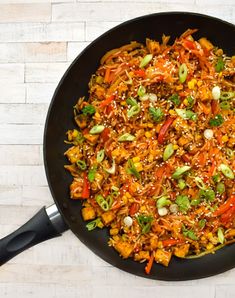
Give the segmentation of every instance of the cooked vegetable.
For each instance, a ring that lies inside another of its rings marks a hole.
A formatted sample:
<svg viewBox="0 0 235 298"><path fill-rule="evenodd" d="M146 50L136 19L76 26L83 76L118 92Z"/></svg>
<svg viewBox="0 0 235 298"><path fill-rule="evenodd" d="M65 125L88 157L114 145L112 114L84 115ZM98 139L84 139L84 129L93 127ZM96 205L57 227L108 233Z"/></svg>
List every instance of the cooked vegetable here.
<svg viewBox="0 0 235 298"><path fill-rule="evenodd" d="M157 123L161 121L163 118L164 117L164 113L162 112L161 108L157 108L151 107L149 109L149 113L153 121Z"/></svg>
<svg viewBox="0 0 235 298"><path fill-rule="evenodd" d="M172 177L173 179L177 179L182 178L180 177L191 169L191 167L189 166L182 166L182 167L175 169L177 170L173 173Z"/></svg>
<svg viewBox="0 0 235 298"><path fill-rule="evenodd" d="M167 267L173 255L180 258L197 258L213 252L235 241L235 187L234 183L235 167L234 157L235 139L235 120L234 57L229 57L204 37L197 40L192 36L196 29L189 29L169 45L168 42L170 37L163 35L162 42L149 39L143 44L132 42L106 53L89 83L88 97L79 98L73 110L76 129L68 130L66 143L71 147L64 153L69 162L65 167L74 178L70 186L70 196L74 204L81 205L81 215L91 232L97 227L109 229L109 246L114 248L124 258L130 258L138 262L146 262L145 273L150 274L155 262Z"/></svg>
<svg viewBox="0 0 235 298"><path fill-rule="evenodd" d="M153 56L152 54L149 54L145 56L141 61L139 67L142 68L143 68L152 60Z"/></svg>
<svg viewBox="0 0 235 298"><path fill-rule="evenodd" d="M184 83L186 81L187 77L188 71L187 67L185 63L183 63L179 68L179 79L181 83Z"/></svg>

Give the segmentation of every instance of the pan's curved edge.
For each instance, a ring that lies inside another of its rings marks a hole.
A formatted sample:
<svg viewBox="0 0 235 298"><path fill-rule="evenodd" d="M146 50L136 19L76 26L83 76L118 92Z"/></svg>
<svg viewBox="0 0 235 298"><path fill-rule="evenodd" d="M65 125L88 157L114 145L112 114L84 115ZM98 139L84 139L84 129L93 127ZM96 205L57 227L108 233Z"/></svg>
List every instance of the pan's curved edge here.
<svg viewBox="0 0 235 298"><path fill-rule="evenodd" d="M43 139L43 152L44 166L49 187L53 198L65 222L69 226L68 220L63 216L63 212L60 207L56 200L52 185L49 174L48 167L46 147L47 147L47 142L46 138L50 116L52 108L58 92L63 84L64 81L70 71L77 62L82 55L86 51L93 46L96 42L112 32L117 29L139 20L155 16L168 15L172 15L179 14L191 16L192 15L209 19L216 20L225 24L229 26L235 27L235 25L228 22L215 17L197 13L191 12L171 11L173 12L163 12L150 14L138 17L124 22L118 25L107 31L97 38L92 42L78 55L65 72L58 84L52 97L51 102L49 106L45 124ZM89 247L92 251L108 263L122 270L131 274L150 279L156 279L166 281L179 281L197 279L208 277L213 275L222 273L233 268L235 264L232 263L224 268L225 267L219 268L216 272L209 274L204 274L202 273L200 277L187 277L187 276L176 278L162 278L159 276L154 276L144 274L144 269L143 273L135 272L127 267L124 266L120 263L115 263L113 262L99 251L97 249ZM82 236L78 239L86 245L86 240Z"/></svg>

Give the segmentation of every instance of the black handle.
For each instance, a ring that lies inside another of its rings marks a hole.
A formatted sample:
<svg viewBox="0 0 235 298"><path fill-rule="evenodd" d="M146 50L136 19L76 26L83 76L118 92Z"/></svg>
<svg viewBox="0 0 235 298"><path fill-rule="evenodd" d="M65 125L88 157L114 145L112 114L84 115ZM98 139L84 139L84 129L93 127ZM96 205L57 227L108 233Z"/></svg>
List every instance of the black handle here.
<svg viewBox="0 0 235 298"><path fill-rule="evenodd" d="M28 248L46 240L56 237L61 236L61 234L54 226L49 218L45 208L42 208L40 211L21 227L11 234L5 237L0 240L0 265L4 264L7 261Z"/></svg>

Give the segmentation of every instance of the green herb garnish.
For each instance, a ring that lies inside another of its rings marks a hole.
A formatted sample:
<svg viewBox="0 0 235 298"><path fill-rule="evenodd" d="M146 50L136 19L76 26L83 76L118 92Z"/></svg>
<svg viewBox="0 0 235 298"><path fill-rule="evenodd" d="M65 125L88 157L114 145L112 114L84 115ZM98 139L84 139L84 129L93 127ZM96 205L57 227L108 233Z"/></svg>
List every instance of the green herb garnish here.
<svg viewBox="0 0 235 298"><path fill-rule="evenodd" d="M219 57L215 66L216 73L217 72L221 72L224 68L225 64L222 57Z"/></svg>
<svg viewBox="0 0 235 298"><path fill-rule="evenodd" d="M86 105L88 106L83 107L82 112L84 115L91 115L95 114L96 110L94 106L90 105Z"/></svg>
<svg viewBox="0 0 235 298"><path fill-rule="evenodd" d="M135 166L133 161L131 160L133 159L128 159L128 164L127 173L132 175L136 177L138 179L142 178L141 177L140 174L137 170Z"/></svg>
<svg viewBox="0 0 235 298"><path fill-rule="evenodd" d="M179 106L181 102L180 98L178 94L173 94L173 95L169 97L169 99L175 106Z"/></svg>
<svg viewBox="0 0 235 298"><path fill-rule="evenodd" d="M88 172L88 180L91 182L93 182L95 178L95 175L97 171L97 166L95 166L91 168Z"/></svg>
<svg viewBox="0 0 235 298"><path fill-rule="evenodd" d="M223 124L224 120L222 116L219 114L218 113L215 117L210 119L209 121L209 125L213 127L219 126Z"/></svg>
<svg viewBox="0 0 235 298"><path fill-rule="evenodd" d="M149 113L151 117L154 122L158 123L163 119L164 115L164 114L161 109L162 108L158 108L150 107L149 109Z"/></svg>
<svg viewBox="0 0 235 298"><path fill-rule="evenodd" d="M144 215L140 215L136 217L137 221L141 228L142 232L142 234L145 234L149 232L151 228L151 224L153 220L153 217L151 216Z"/></svg>
<svg viewBox="0 0 235 298"><path fill-rule="evenodd" d="M177 196L175 201L178 206L180 211L184 213L190 208L190 202L188 196L184 195L179 195Z"/></svg>

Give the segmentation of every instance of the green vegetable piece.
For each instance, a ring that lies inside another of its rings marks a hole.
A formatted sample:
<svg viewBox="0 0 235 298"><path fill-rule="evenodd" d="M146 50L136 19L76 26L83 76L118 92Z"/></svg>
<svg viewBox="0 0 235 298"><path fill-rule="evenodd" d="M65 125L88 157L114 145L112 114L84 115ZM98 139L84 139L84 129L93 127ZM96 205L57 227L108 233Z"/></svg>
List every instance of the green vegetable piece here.
<svg viewBox="0 0 235 298"><path fill-rule="evenodd" d="M169 99L175 106L179 106L181 102L180 98L178 94L173 94L173 95L169 97Z"/></svg>
<svg viewBox="0 0 235 298"><path fill-rule="evenodd" d="M178 187L181 189L179 190L183 190L186 186L185 180L181 179L179 179L178 182Z"/></svg>
<svg viewBox="0 0 235 298"><path fill-rule="evenodd" d="M91 115L95 114L96 110L94 106L90 105L85 106L82 110L82 113L85 115Z"/></svg>
<svg viewBox="0 0 235 298"><path fill-rule="evenodd" d="M220 182L217 184L217 185L216 189L219 194L223 194L225 191L225 187L224 183Z"/></svg>
<svg viewBox="0 0 235 298"><path fill-rule="evenodd" d="M203 181L200 177L195 177L195 182L198 187L198 188L202 189L206 189L206 186Z"/></svg>
<svg viewBox="0 0 235 298"><path fill-rule="evenodd" d="M229 159L233 159L234 157L234 150L233 150L230 148L226 148L226 155L227 155Z"/></svg>
<svg viewBox="0 0 235 298"><path fill-rule="evenodd" d="M220 97L221 100L227 100L231 99L235 97L235 92L226 92L222 91Z"/></svg>
<svg viewBox="0 0 235 298"><path fill-rule="evenodd" d="M191 206L195 206L199 205L201 201L200 198L195 199L191 200L191 204L190 202Z"/></svg>
<svg viewBox="0 0 235 298"><path fill-rule="evenodd" d="M195 102L194 98L190 96L189 96L186 98L188 102L188 108L192 108L194 106Z"/></svg>
<svg viewBox="0 0 235 298"><path fill-rule="evenodd" d="M103 228L101 227L103 226L102 222L100 218L98 218L90 222L86 225L86 229L87 227L88 231L92 231L93 230L97 227Z"/></svg>
<svg viewBox="0 0 235 298"><path fill-rule="evenodd" d="M101 150L97 153L97 158L96 159L98 163L100 163L104 160L105 154L105 150L103 149Z"/></svg>
<svg viewBox="0 0 235 298"><path fill-rule="evenodd" d="M127 99L126 102L128 105L134 106L138 104L136 100L132 97L131 97Z"/></svg>
<svg viewBox="0 0 235 298"><path fill-rule="evenodd" d="M93 127L92 127L89 132L91 134L99 134L103 131L105 127L102 125L97 125Z"/></svg>
<svg viewBox="0 0 235 298"><path fill-rule="evenodd" d="M215 192L210 188L206 189L201 189L199 192L199 197L201 200L212 201L215 199Z"/></svg>
<svg viewBox="0 0 235 298"><path fill-rule="evenodd" d="M197 117L197 114L190 110L182 109L175 109L176 113L182 118L186 120L191 120L196 121Z"/></svg>
<svg viewBox="0 0 235 298"><path fill-rule="evenodd" d="M140 85L138 89L137 93L140 98L144 96L146 93L146 88L144 86Z"/></svg>
<svg viewBox="0 0 235 298"><path fill-rule="evenodd" d="M183 224L182 229L183 235L186 237L196 241L197 239L198 241L198 238L195 234L193 230L188 230Z"/></svg>
<svg viewBox="0 0 235 298"><path fill-rule="evenodd" d="M181 66L180 64L179 71L179 79L181 83L184 83L186 81L187 77L188 71L187 67L185 63L184 62Z"/></svg>
<svg viewBox="0 0 235 298"><path fill-rule="evenodd" d="M130 118L140 113L141 109L139 105L138 104L133 106L127 111L127 116Z"/></svg>
<svg viewBox="0 0 235 298"><path fill-rule="evenodd" d="M188 212L187 211L190 207L190 202L188 196L184 195L178 195L176 198L175 202L178 206L180 211L184 213Z"/></svg>
<svg viewBox="0 0 235 298"><path fill-rule="evenodd" d="M223 117L219 114L218 113L215 117L210 119L209 121L209 125L213 127L216 127L222 125L224 121Z"/></svg>
<svg viewBox="0 0 235 298"><path fill-rule="evenodd" d="M102 195L97 195L95 199L96 199L96 201L101 208L105 211L108 211L110 208L109 204L104 198Z"/></svg>
<svg viewBox="0 0 235 298"><path fill-rule="evenodd" d="M172 202L170 201L168 196L163 196L161 197L157 200L157 204L156 205L158 209L163 207L166 206L170 205Z"/></svg>
<svg viewBox="0 0 235 298"><path fill-rule="evenodd" d="M87 166L86 167L86 162L81 160L78 160L76 163L79 169L83 171L86 170Z"/></svg>
<svg viewBox="0 0 235 298"><path fill-rule="evenodd" d="M140 173L138 172L136 168L132 159L128 159L128 164L127 173L132 175L134 176L138 179L142 178L141 177Z"/></svg>
<svg viewBox="0 0 235 298"><path fill-rule="evenodd" d="M224 110L230 110L231 106L229 102L227 101L223 101L219 104L221 109Z"/></svg>
<svg viewBox="0 0 235 298"><path fill-rule="evenodd" d="M173 173L172 177L173 179L177 179L182 178L180 177L192 168L189 166L182 166L182 167L175 169L177 170Z"/></svg>
<svg viewBox="0 0 235 298"><path fill-rule="evenodd" d="M132 135L128 133L124 133L126 134L121 135L118 139L119 142L134 141L135 140L135 136Z"/></svg>
<svg viewBox="0 0 235 298"><path fill-rule="evenodd" d="M219 57L215 66L216 73L217 72L221 72L224 68L225 65L222 57Z"/></svg>
<svg viewBox="0 0 235 298"><path fill-rule="evenodd" d="M163 160L165 161L169 159L174 153L174 148L172 143L168 144L165 148L165 149L163 153Z"/></svg>
<svg viewBox="0 0 235 298"><path fill-rule="evenodd" d="M199 226L202 230L204 228L206 224L206 220L205 219L201 219L198 223Z"/></svg>
<svg viewBox="0 0 235 298"><path fill-rule="evenodd" d="M116 164L114 159L113 159L111 168L108 169L104 168L105 171L110 174L115 174L116 168Z"/></svg>
<svg viewBox="0 0 235 298"><path fill-rule="evenodd" d="M224 164L220 164L220 166L218 168L223 174L225 177L230 179L234 179L234 174L232 170L228 165Z"/></svg>
<svg viewBox="0 0 235 298"><path fill-rule="evenodd" d="M136 217L137 221L141 228L142 232L142 234L145 234L149 232L151 228L152 220L153 222L153 217L151 216L144 215L140 215Z"/></svg>
<svg viewBox="0 0 235 298"><path fill-rule="evenodd" d="M216 183L218 183L219 182L221 178L219 173L217 174L212 176L213 181Z"/></svg>
<svg viewBox="0 0 235 298"><path fill-rule="evenodd" d="M149 113L153 121L157 123L161 122L164 116L164 114L161 109L162 108L158 108L150 107L149 109Z"/></svg>
<svg viewBox="0 0 235 298"><path fill-rule="evenodd" d="M218 228L218 232L217 233L218 239L221 244L223 244L225 239L222 228Z"/></svg>
<svg viewBox="0 0 235 298"><path fill-rule="evenodd" d="M88 173L88 180L91 182L93 182L95 178L95 175L97 171L97 167L95 166L91 168Z"/></svg>
<svg viewBox="0 0 235 298"><path fill-rule="evenodd" d="M141 61L139 67L142 68L143 68L152 60L153 56L152 54L147 54Z"/></svg>

